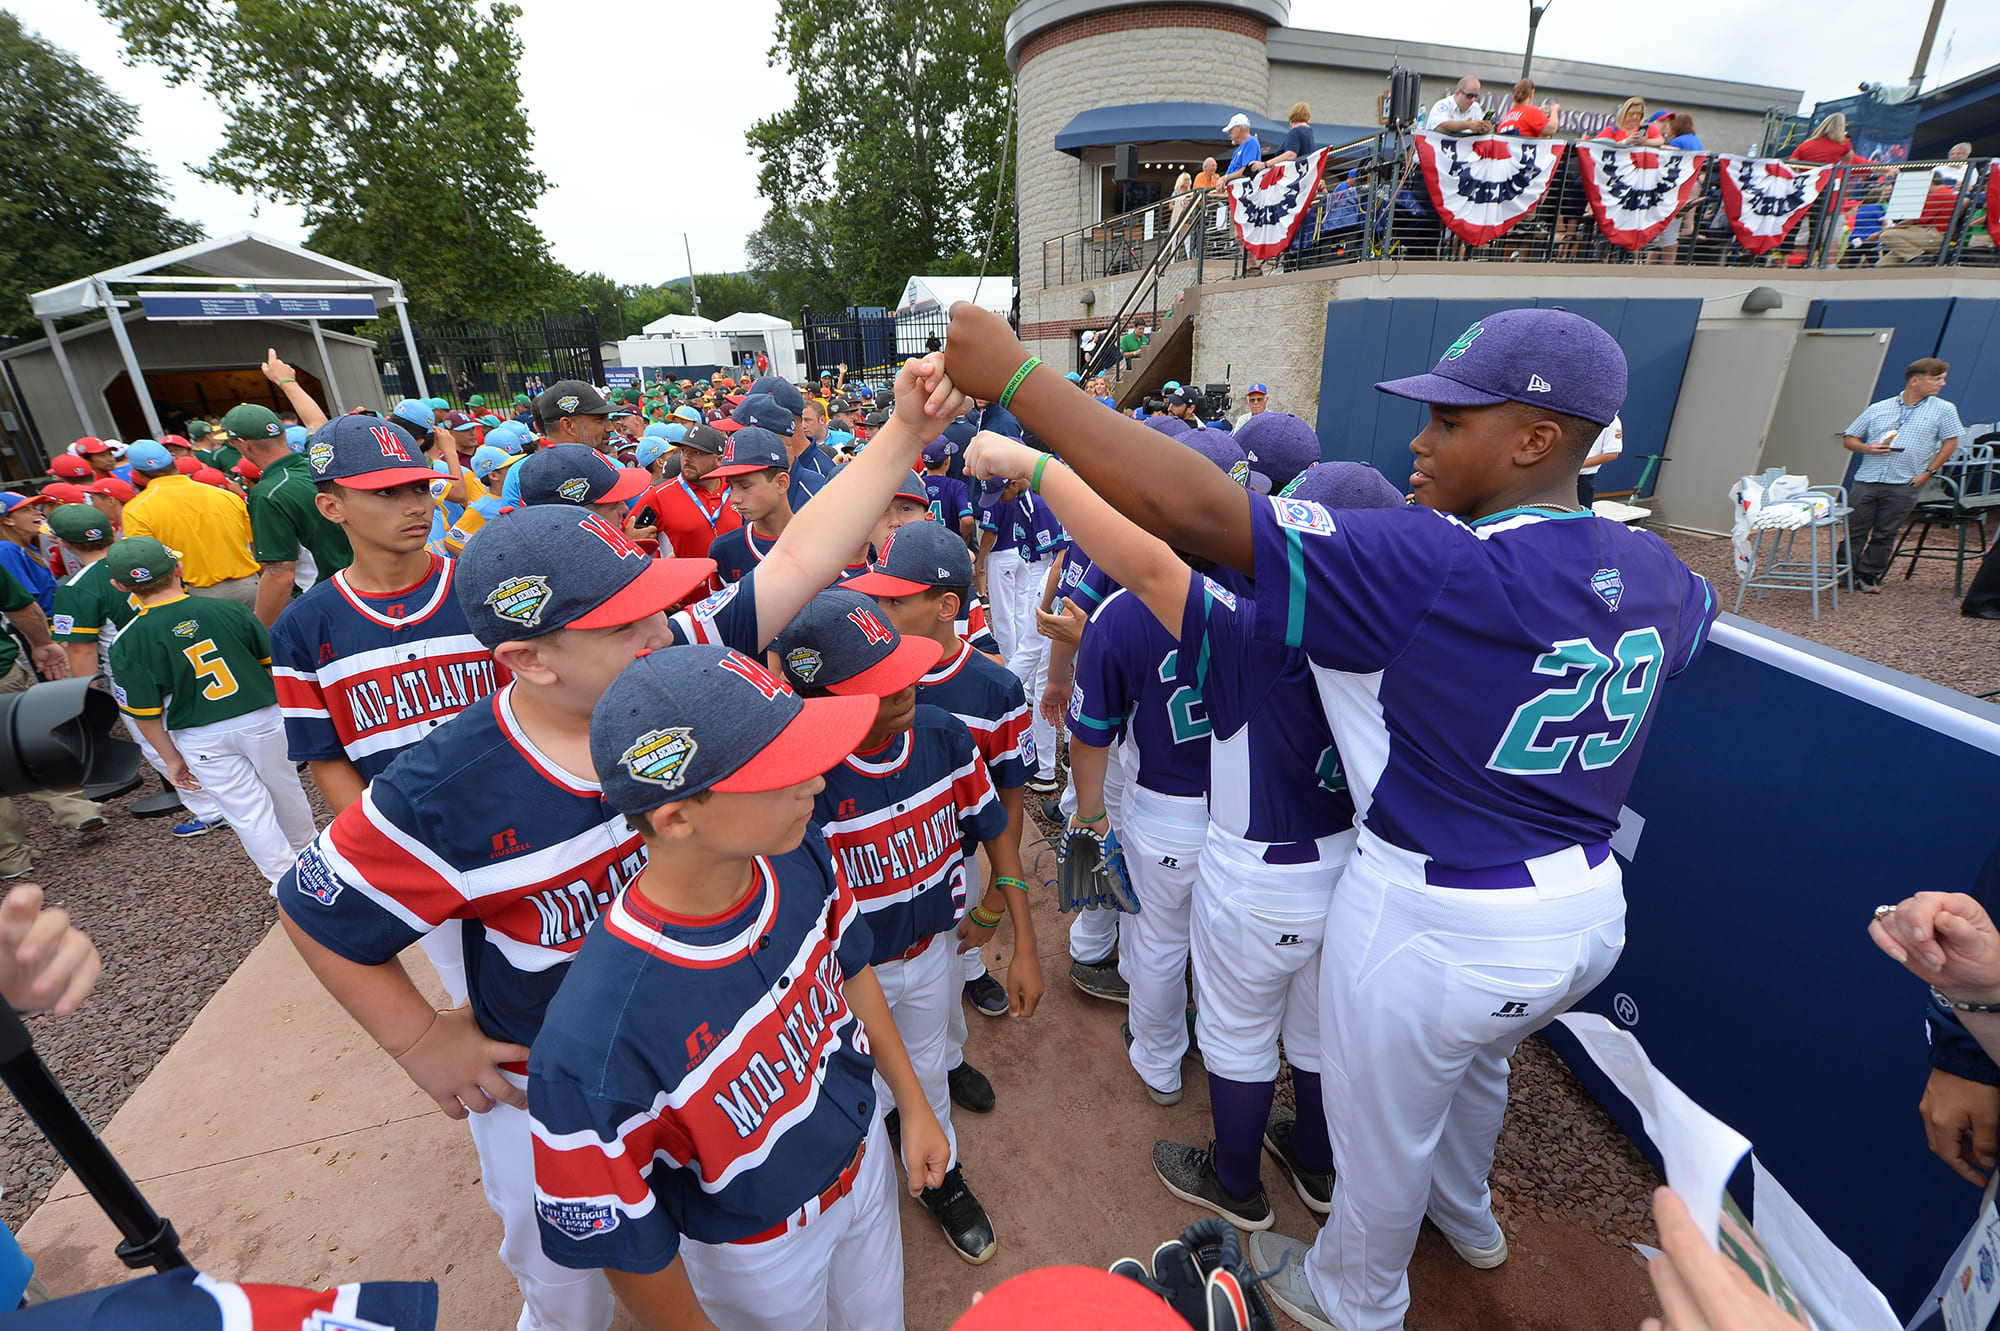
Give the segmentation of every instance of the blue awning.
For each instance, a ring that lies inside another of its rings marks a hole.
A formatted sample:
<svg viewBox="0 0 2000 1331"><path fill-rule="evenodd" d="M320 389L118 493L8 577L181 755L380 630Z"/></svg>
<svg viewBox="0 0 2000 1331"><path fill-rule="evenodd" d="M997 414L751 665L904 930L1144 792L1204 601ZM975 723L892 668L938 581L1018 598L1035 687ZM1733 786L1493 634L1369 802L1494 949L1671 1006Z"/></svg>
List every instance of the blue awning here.
<svg viewBox="0 0 2000 1331"><path fill-rule="evenodd" d="M1055 149L1078 156L1085 148L1131 143L1140 144L1186 141L1228 143L1223 127L1236 113L1245 114L1261 143L1274 146L1286 134L1287 126L1265 116L1227 105L1187 102L1156 102L1095 108L1077 114L1055 137Z"/></svg>

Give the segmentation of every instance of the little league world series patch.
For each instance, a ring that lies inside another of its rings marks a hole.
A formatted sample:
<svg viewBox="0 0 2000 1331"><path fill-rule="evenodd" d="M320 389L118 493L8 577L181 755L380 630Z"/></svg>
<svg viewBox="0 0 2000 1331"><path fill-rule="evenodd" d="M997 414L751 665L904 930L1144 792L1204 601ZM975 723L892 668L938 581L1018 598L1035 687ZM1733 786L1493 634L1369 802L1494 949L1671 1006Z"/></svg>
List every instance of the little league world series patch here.
<svg viewBox="0 0 2000 1331"><path fill-rule="evenodd" d="M485 603L496 615L530 628L538 626L552 593L546 577L538 574L507 579L485 598Z"/></svg>
<svg viewBox="0 0 2000 1331"><path fill-rule="evenodd" d="M1279 497L1270 499L1277 522L1283 527L1313 534L1332 534L1336 529L1331 513L1318 503Z"/></svg>
<svg viewBox="0 0 2000 1331"><path fill-rule="evenodd" d="M643 733L621 756L621 762L633 778L675 790L684 783L688 764L699 748L690 728L675 727Z"/></svg>

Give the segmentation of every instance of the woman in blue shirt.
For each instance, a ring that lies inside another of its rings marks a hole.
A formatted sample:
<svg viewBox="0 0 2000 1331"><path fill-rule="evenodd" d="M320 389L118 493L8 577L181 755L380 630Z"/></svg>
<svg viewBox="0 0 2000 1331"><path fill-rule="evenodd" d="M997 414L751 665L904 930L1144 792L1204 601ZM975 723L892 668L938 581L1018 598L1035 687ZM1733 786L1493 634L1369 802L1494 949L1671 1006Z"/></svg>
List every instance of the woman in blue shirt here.
<svg viewBox="0 0 2000 1331"><path fill-rule="evenodd" d="M1292 107L1288 116L1290 127L1283 141L1280 152L1271 158L1265 165L1276 165L1309 156L1316 148L1315 136L1310 121L1310 109L1308 104L1302 101Z"/></svg>

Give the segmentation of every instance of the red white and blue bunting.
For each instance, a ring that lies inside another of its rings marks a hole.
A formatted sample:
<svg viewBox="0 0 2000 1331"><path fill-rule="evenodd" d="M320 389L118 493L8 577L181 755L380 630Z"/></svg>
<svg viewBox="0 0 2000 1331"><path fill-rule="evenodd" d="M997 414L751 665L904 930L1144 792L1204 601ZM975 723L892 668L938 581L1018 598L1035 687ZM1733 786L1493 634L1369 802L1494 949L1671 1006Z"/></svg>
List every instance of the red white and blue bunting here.
<svg viewBox="0 0 2000 1331"><path fill-rule="evenodd" d="M1702 152L1653 147L1629 148L1599 143L1583 142L1576 145L1586 198L1604 237L1622 248L1635 251L1654 239L1673 222L1694 193L1706 158Z"/></svg>
<svg viewBox="0 0 2000 1331"><path fill-rule="evenodd" d="M1723 154L1718 157L1718 177L1724 212L1740 246L1752 254L1763 255L1782 243L1828 185L1834 168L1791 164L1779 159L1757 158Z"/></svg>
<svg viewBox="0 0 2000 1331"><path fill-rule="evenodd" d="M1230 218L1246 251L1257 260L1273 259L1288 248L1315 198L1326 167L1329 150L1321 148L1306 157L1265 169L1228 185Z"/></svg>
<svg viewBox="0 0 2000 1331"><path fill-rule="evenodd" d="M1453 234L1470 246L1483 246L1503 235L1535 210L1556 178L1565 144L1559 141L1490 136L1467 138L1418 130L1414 136L1419 168L1440 217Z"/></svg>
<svg viewBox="0 0 2000 1331"><path fill-rule="evenodd" d="M1997 247L2000 247L2000 198L1996 198L1992 191L1992 183L1995 178L1994 172L2000 169L2000 157L1990 160L1983 188L1986 201L1986 228L1989 236Z"/></svg>

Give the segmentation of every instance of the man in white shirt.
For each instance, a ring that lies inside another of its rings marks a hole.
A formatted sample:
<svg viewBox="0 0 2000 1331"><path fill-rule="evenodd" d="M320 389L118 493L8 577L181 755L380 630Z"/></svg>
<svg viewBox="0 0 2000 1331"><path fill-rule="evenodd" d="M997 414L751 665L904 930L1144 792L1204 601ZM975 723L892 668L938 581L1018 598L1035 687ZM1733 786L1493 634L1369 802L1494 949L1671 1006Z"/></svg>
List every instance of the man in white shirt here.
<svg viewBox="0 0 2000 1331"><path fill-rule="evenodd" d="M1086 329L1081 332L1078 341L1080 357L1079 371L1087 369L1098 342L1098 331L1093 329Z"/></svg>
<svg viewBox="0 0 2000 1331"><path fill-rule="evenodd" d="M1268 387L1261 383L1253 383L1245 393L1245 401L1249 410L1235 419L1234 428L1240 429L1244 423L1253 417L1266 411L1268 402Z"/></svg>
<svg viewBox="0 0 2000 1331"><path fill-rule="evenodd" d="M1934 169L1932 173L1932 185L1958 189L1969 167L1968 161L1972 145L1968 142L1961 142L1953 145L1948 151L1946 164Z"/></svg>
<svg viewBox="0 0 2000 1331"><path fill-rule="evenodd" d="M1602 430L1590 453L1579 470L1578 481L1578 499L1582 508L1589 509L1594 502L1595 488L1595 475L1603 465L1616 458L1622 451L1622 419L1615 415L1613 421Z"/></svg>
<svg viewBox="0 0 2000 1331"><path fill-rule="evenodd" d="M1451 92L1432 105L1425 118L1423 127L1430 131L1457 134L1486 134L1492 132L1493 126L1478 102L1482 84L1476 77L1468 76L1459 80Z"/></svg>

